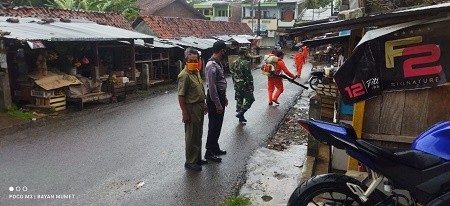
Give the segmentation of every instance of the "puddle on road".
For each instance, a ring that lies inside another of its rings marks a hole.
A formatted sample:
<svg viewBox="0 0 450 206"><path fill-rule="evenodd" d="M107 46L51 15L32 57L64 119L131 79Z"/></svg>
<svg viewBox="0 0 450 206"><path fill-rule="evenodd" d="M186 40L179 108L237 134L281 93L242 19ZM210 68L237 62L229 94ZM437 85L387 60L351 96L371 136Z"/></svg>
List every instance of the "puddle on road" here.
<svg viewBox="0 0 450 206"><path fill-rule="evenodd" d="M251 199L253 205L264 206L286 205L291 194L298 185L301 175L302 168L298 165L302 165L306 157L307 145L290 145L286 150L282 151L271 150L266 148L261 148L255 151L248 163L247 168L247 180L240 190L240 195L248 197Z"/></svg>

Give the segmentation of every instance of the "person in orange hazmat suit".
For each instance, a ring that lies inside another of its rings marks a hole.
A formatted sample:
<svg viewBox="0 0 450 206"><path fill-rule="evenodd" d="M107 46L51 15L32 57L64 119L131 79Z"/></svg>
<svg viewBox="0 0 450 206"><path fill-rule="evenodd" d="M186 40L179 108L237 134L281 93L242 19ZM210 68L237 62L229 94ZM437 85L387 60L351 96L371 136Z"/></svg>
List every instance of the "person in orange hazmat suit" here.
<svg viewBox="0 0 450 206"><path fill-rule="evenodd" d="M283 85L283 80L280 76L275 76L278 75L282 72L291 78L295 78L298 76L293 75L287 68L283 60L284 56L284 52L280 50L278 50L275 55L278 57L278 61L276 62L275 71L272 73L276 74L274 75L269 75L268 80L268 97L269 105L271 105L274 103L279 104L278 99L281 94L284 90Z"/></svg>

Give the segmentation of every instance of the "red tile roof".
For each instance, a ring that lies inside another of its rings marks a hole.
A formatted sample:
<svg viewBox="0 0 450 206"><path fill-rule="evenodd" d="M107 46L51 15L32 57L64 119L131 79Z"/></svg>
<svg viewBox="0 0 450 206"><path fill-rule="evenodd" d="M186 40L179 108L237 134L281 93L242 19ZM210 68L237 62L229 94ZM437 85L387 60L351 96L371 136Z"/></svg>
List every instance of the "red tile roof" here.
<svg viewBox="0 0 450 206"><path fill-rule="evenodd" d="M0 7L0 16L25 17L50 18L55 18L78 19L83 19L99 23L100 24L112 26L124 29L132 30L131 23L127 21L124 17L116 13L108 12L79 11L64 9L60 9L40 7L17 7L13 8L7 7Z"/></svg>
<svg viewBox="0 0 450 206"><path fill-rule="evenodd" d="M218 21L213 21L197 19L179 18L170 17L150 16L138 17L132 26L138 25L142 20L153 31L155 36L166 39L176 38L180 37L193 36L201 38L208 38L213 36L224 35L233 35L246 34L253 35L251 28L245 23L228 22Z"/></svg>

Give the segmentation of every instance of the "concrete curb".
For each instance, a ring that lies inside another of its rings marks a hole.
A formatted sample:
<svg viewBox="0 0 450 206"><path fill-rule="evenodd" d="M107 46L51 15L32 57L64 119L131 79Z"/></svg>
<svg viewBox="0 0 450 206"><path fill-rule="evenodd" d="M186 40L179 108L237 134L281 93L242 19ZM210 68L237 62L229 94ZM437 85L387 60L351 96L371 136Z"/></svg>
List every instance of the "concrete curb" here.
<svg viewBox="0 0 450 206"><path fill-rule="evenodd" d="M330 160L331 162L330 155L330 147L326 145L319 143L319 153L317 157L311 156L307 156L304 162L303 166L302 171L300 174L300 178L299 185L303 184L306 181L312 177L317 175L329 173L330 169Z"/></svg>
<svg viewBox="0 0 450 206"><path fill-rule="evenodd" d="M312 156L307 156L304 162L302 172L299 174L301 175L299 179L300 179L299 184L300 185L304 183L306 181L313 176L314 172L315 162L316 162L316 158Z"/></svg>

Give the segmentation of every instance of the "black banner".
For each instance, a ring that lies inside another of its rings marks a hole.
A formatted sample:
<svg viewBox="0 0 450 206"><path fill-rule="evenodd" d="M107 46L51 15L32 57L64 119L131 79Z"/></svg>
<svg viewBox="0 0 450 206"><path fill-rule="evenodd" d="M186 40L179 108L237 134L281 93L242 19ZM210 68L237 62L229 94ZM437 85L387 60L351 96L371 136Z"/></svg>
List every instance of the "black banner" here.
<svg viewBox="0 0 450 206"><path fill-rule="evenodd" d="M338 86L341 97L345 103L353 103L371 98L382 93L382 91L390 91L416 89L433 87L447 83L450 79L450 42L449 38L450 30L450 19L442 19L423 22L412 22L370 31L365 35L348 60L339 69L334 76L336 82Z"/></svg>

